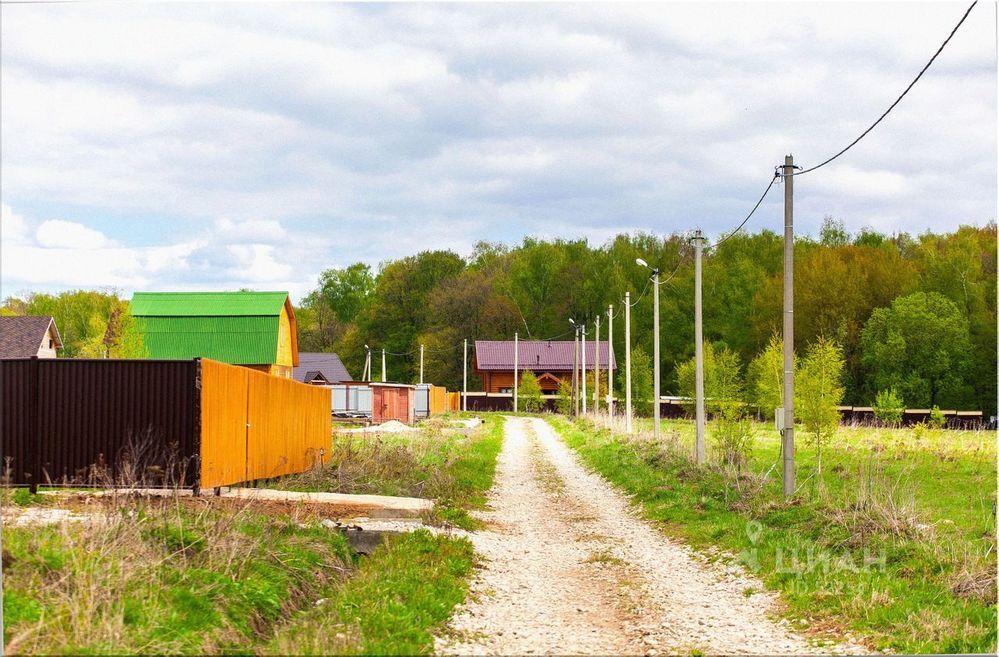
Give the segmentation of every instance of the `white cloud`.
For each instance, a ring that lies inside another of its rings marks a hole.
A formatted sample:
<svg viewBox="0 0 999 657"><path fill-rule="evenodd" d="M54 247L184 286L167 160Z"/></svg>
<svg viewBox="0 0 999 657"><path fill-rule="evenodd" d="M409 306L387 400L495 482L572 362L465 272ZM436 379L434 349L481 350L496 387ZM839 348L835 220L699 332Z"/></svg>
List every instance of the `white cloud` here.
<svg viewBox="0 0 999 657"><path fill-rule="evenodd" d="M111 242L99 231L91 229L79 223L61 220L46 220L39 225L36 232L36 241L40 246L53 249L57 248L87 250L92 250L110 246Z"/></svg>
<svg viewBox="0 0 999 657"><path fill-rule="evenodd" d="M372 263L429 248L452 248L466 254L478 239L510 241L538 232L595 238L628 229L670 231L700 226L710 234L723 233L741 220L786 152L807 167L848 144L882 112L931 55L963 10L948 3L867 5L862 13L843 3L552 5L453 4L117 5L4 5L0 122L4 179L3 245L28 244L47 253L45 285L77 285L99 277L149 286L306 285L326 266L361 260ZM865 225L918 232L996 217L996 80L992 10L981 4L920 83L874 132L836 163L802 179L796 190L797 224L810 231L830 212L855 229ZM752 225L780 228L780 211L767 202ZM31 259L12 259L23 281L35 281ZM177 235L148 227L154 221L185 226ZM13 214L7 206L31 209L33 223ZM76 226L36 222L49 216ZM95 225L93 216L121 217Z"/></svg>

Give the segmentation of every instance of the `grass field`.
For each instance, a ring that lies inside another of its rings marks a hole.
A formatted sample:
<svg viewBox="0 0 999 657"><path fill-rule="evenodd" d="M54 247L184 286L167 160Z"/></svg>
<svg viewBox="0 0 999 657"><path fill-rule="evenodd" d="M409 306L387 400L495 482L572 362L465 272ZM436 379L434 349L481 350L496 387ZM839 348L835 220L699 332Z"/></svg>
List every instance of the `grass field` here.
<svg viewBox="0 0 999 657"><path fill-rule="evenodd" d="M820 635L844 630L864 639L874 649L908 652L994 652L996 648L996 455L994 435L988 432L934 431L923 428L898 430L843 427L823 450L823 476L815 477L815 459L806 434L798 432L797 469L799 490L791 501L781 496L779 435L768 425L758 425L751 457L740 473L720 465L708 431L709 465L699 468L692 463L693 423L685 421L665 421L659 443L650 438L651 421L640 421L638 434L630 438L584 420L573 422L555 417L554 424L590 466L634 496L648 518L661 524L665 531L699 548L720 547L756 571L767 587L781 591L787 614Z"/></svg>
<svg viewBox="0 0 999 657"><path fill-rule="evenodd" d="M125 500L118 501L97 512L94 521L4 530L4 636L8 654L166 654L330 652L415 654L432 652L431 633L464 596L473 561L471 545L463 539L435 537L424 531L391 539L367 558L356 558L341 535L319 525L285 517L255 513L249 503L238 509L220 509L207 502L201 511L171 500Z"/></svg>
<svg viewBox="0 0 999 657"><path fill-rule="evenodd" d="M369 433L334 433L329 462L323 468L278 480L271 486L289 490L423 497L435 500L435 508L429 521L446 521L465 529L472 529L476 525L468 512L485 504L485 495L492 483L497 455L502 445L503 417L498 415L484 415L485 423L472 431L452 427L448 421L455 416L449 415L421 422L418 432L373 434Z"/></svg>
<svg viewBox="0 0 999 657"><path fill-rule="evenodd" d="M211 500L110 498L98 508L86 509L90 522L64 522L42 527L4 527L4 637L9 654L116 653L203 654L207 653L278 654L427 654L433 651L432 635L466 594L475 555L468 540L432 535L425 530L391 538L369 557L356 557L340 534L317 524L316 519L258 510L249 501L234 509ZM293 489L422 496L437 500L433 520L472 527L468 510L483 506L502 441L502 417L488 417L485 426L468 433L447 428L442 419L424 423L421 432L389 435L349 434L334 437L331 462L323 469L278 480L274 485ZM13 506L54 506L53 497L3 490L4 503Z"/></svg>

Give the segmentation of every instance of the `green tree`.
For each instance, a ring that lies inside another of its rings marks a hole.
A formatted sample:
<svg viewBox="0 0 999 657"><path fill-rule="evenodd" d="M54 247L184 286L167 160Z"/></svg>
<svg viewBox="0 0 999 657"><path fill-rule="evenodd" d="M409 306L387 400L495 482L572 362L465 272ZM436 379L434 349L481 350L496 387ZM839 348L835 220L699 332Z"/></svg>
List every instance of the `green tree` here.
<svg viewBox="0 0 999 657"><path fill-rule="evenodd" d="M750 403L756 407L764 419L769 419L777 408L783 408L783 340L779 334L773 334L763 351L758 354L751 362L747 370L748 395ZM794 368L797 372L797 357L794 361Z"/></svg>
<svg viewBox="0 0 999 657"><path fill-rule="evenodd" d="M536 377L530 370L521 373L518 388L518 401L526 412L540 412L544 407L544 402L540 386Z"/></svg>
<svg viewBox="0 0 999 657"><path fill-rule="evenodd" d="M878 392L873 405L874 414L877 419L886 424L892 426L898 426L901 422L904 410L904 403L903 399L894 388L889 388Z"/></svg>
<svg viewBox="0 0 999 657"><path fill-rule="evenodd" d="M926 407L943 403L958 405L964 400L964 376L969 362L970 340L967 320L955 304L939 293L918 292L895 300L890 307L875 310L864 327L861 340L862 362L868 373L868 385L876 389L896 388L911 406Z"/></svg>
<svg viewBox="0 0 999 657"><path fill-rule="evenodd" d="M643 416L651 416L653 405L653 376L652 359L641 347L637 347L632 350L631 358L632 362L632 391L633 407L636 414ZM622 369L621 378L621 385L624 390L624 372Z"/></svg>
<svg viewBox="0 0 999 657"><path fill-rule="evenodd" d="M361 263L355 263L347 267L326 269L320 274L317 292L323 304L330 309L337 320L344 323L353 321L364 307L375 288L375 280L368 265Z"/></svg>
<svg viewBox="0 0 999 657"><path fill-rule="evenodd" d="M796 396L795 405L796 415L812 437L816 452L816 481L821 481L821 448L835 433L839 423L840 415L837 407L841 403L844 393L842 381L845 364L841 348L835 341L821 337L809 346L801 365L800 374L796 380Z"/></svg>

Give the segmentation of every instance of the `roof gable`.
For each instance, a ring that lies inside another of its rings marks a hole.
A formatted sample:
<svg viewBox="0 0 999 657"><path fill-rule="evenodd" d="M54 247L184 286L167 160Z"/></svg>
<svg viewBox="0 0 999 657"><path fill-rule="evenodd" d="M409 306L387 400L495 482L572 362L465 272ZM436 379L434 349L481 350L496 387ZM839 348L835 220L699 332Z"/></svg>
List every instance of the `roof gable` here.
<svg viewBox="0 0 999 657"><path fill-rule="evenodd" d="M279 316L288 299L288 292L242 292L135 292L130 303L131 313L135 316L183 317L212 316Z"/></svg>
<svg viewBox="0 0 999 657"><path fill-rule="evenodd" d="M51 326L57 348L62 348L62 343L52 316L2 316L0 320L0 358L25 358L36 356Z"/></svg>

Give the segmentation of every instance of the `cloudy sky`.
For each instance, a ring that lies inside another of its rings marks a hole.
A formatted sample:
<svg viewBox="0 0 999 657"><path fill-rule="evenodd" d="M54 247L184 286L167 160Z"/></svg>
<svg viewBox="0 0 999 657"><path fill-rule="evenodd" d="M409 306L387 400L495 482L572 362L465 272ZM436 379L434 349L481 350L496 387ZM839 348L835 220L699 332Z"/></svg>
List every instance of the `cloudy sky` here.
<svg viewBox="0 0 999 657"><path fill-rule="evenodd" d="M741 221L788 152L803 166L816 164L849 143L887 107L927 61L967 7L962 3L644 4L438 4L83 4L4 4L2 10L2 200L1 293L102 286L135 289L289 289L296 298L313 286L322 268L390 259L435 247L467 255L478 240L518 242L526 235L585 237L598 244L621 231L679 232L698 226L714 237ZM844 158L796 181L796 225L814 234L824 214L834 215L855 231L867 225L884 231L952 230L962 223L982 224L996 217L996 9L981 2L940 58L889 118ZM782 189L776 187L749 227L780 229Z"/></svg>

